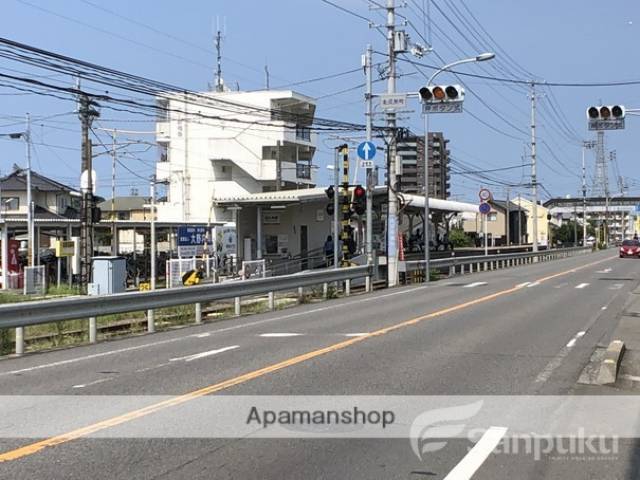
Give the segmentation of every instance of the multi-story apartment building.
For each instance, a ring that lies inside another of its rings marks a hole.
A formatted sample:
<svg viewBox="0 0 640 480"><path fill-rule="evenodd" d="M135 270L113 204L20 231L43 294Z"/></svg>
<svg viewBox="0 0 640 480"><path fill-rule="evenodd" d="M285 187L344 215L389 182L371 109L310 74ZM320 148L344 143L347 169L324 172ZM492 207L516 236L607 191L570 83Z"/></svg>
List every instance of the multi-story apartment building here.
<svg viewBox="0 0 640 480"><path fill-rule="evenodd" d="M423 195L424 191L424 136L418 136L410 134L398 141L397 151L401 161L402 169L400 184L401 192ZM450 194L449 151L446 147L449 140L445 139L442 132L431 132L429 136L429 198L447 199Z"/></svg>
<svg viewBox="0 0 640 480"><path fill-rule="evenodd" d="M216 199L233 197L262 192L313 187L315 183L315 171L312 162L315 151L316 136L311 131L315 110L315 100L292 91L225 92L194 94L167 94L157 99L162 113L156 124L157 141L161 150L156 176L159 182L166 182L166 199L158 204L158 220L165 221L203 222L234 222L232 209L217 206Z"/></svg>

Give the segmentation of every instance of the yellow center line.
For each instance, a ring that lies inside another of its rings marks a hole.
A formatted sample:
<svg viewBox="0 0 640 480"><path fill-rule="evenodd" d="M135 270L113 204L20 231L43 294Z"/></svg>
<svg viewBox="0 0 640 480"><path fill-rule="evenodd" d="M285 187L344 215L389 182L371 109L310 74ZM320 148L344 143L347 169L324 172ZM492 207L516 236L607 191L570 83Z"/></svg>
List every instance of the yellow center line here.
<svg viewBox="0 0 640 480"><path fill-rule="evenodd" d="M16 460L36 453L46 448L66 443L79 438L86 437L96 432L119 425L170 407L179 405L200 397L221 391L266 375L326 354L340 350L372 338L381 336L402 328L416 324L425 320L432 319L523 290L523 288L516 286L417 317L356 337L273 364L209 386L196 390L114 417L59 435L55 436L0 454L0 463ZM611 257L561 272L536 280L540 283L590 267L617 257Z"/></svg>

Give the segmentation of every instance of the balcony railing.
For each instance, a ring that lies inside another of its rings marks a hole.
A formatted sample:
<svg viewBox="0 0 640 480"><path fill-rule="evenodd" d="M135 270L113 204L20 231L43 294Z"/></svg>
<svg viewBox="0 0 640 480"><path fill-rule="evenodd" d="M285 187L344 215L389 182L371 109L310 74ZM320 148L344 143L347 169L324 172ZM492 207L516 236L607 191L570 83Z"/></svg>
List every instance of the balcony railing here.
<svg viewBox="0 0 640 480"><path fill-rule="evenodd" d="M296 127L296 139L302 140L310 142L311 140L311 132L310 128L306 127Z"/></svg>

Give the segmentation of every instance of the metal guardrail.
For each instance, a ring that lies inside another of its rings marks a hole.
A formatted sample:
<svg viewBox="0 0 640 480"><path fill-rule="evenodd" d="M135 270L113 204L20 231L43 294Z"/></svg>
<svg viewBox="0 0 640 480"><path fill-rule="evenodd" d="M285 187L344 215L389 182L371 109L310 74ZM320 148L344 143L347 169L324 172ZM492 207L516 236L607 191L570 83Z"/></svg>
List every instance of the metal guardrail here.
<svg viewBox="0 0 640 480"><path fill-rule="evenodd" d="M592 251L592 247L574 247L570 248L545 250L536 252L525 252L502 254L497 254L486 256L451 257L431 260L430 265L432 269L442 270L448 268L450 276L456 275L459 266L459 274L464 274L466 266L468 273L474 273L474 267L476 272L481 271L492 270L530 263L537 261L546 261L573 256L575 254L588 253ZM424 260L405 261L405 271L408 272L424 269Z"/></svg>
<svg viewBox="0 0 640 480"><path fill-rule="evenodd" d="M0 306L0 328L15 328L75 319L96 317L113 314L149 310L191 304L199 304L217 300L272 293L276 291L293 290L297 288L348 280L370 276L373 272L368 266L339 269L333 269L316 272L268 278L252 279L244 281L141 292L131 292L111 295L78 297L72 298L19 303Z"/></svg>
<svg viewBox="0 0 640 480"><path fill-rule="evenodd" d="M97 326L96 317L114 314L143 311L147 311L147 331L155 331L154 309L195 304L195 323L202 323L202 303L234 298L235 302L235 315L241 315L241 297L268 294L269 310L275 310L275 291L298 290L299 299L303 297L303 288L323 284L323 296L327 298L328 284L335 282L344 282L344 295L350 295L351 279L368 278L367 285L371 285L370 281L375 272L373 266L357 266L348 268L331 269L233 282L140 292L130 292L111 295L78 297L0 305L0 329L16 328L15 353L20 356L24 351L24 327L76 319L89 319L89 343L95 343L97 339ZM433 269L449 269L449 275L464 274L466 269L470 274L476 271L490 270L567 257L592 251L590 247L573 248L483 256L443 258L431 260ZM423 261L406 261L406 272L423 270Z"/></svg>

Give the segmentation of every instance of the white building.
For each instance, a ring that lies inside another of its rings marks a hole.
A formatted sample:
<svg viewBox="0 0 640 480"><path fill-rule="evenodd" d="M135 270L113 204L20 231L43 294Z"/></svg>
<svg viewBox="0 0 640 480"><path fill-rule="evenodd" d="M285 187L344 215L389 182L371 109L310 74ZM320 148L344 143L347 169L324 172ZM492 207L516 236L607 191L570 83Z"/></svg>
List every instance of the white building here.
<svg viewBox="0 0 640 480"><path fill-rule="evenodd" d="M158 181L167 181L166 200L158 203L158 220L189 222L234 222L233 210L216 204L218 199L279 190L309 188L315 185L315 169L312 162L315 151L316 136L310 131L315 111L314 99L289 91L257 91L253 92L208 92L200 94L169 94L156 100L165 113L158 120L156 131L161 151L156 174Z"/></svg>

